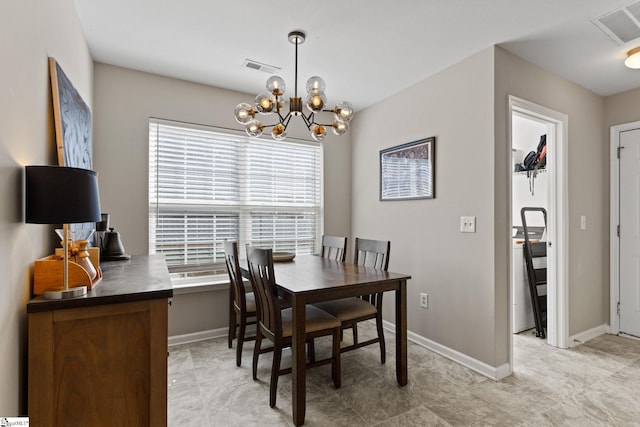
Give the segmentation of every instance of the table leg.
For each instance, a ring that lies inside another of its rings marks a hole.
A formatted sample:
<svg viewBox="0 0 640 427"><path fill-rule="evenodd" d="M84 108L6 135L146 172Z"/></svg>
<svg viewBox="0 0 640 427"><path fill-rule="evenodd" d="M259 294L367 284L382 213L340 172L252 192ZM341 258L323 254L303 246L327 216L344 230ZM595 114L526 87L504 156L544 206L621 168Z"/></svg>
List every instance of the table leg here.
<svg viewBox="0 0 640 427"><path fill-rule="evenodd" d="M408 382L407 353L407 320L406 301L407 297L406 292L406 280L401 280L395 295L396 329L396 371L397 381L400 386L405 386Z"/></svg>
<svg viewBox="0 0 640 427"><path fill-rule="evenodd" d="M304 298L293 295L292 302L292 316L293 320L292 331L292 397L293 419L295 425L299 426L304 424L306 403L306 369L305 338L305 303Z"/></svg>

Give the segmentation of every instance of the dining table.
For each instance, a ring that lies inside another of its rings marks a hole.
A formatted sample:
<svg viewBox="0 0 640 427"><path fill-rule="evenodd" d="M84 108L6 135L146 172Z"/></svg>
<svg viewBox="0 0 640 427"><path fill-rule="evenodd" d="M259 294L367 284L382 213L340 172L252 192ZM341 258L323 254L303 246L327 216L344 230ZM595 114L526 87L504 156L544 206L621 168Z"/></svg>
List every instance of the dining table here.
<svg viewBox="0 0 640 427"><path fill-rule="evenodd" d="M306 400L306 388L305 319L305 306L313 303L395 290L396 375L397 383L404 387L408 382L407 353L407 296L406 285L410 275L379 270L371 267L356 265L311 255L301 255L287 262L274 262L274 273L279 296L291 304L292 310L292 404L293 420L296 426L303 425L305 420Z"/></svg>

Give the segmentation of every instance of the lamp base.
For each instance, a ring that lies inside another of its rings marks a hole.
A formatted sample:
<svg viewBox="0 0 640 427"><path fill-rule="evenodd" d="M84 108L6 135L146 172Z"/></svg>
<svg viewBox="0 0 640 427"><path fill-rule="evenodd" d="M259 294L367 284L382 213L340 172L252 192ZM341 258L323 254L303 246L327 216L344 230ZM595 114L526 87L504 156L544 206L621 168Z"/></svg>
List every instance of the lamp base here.
<svg viewBox="0 0 640 427"><path fill-rule="evenodd" d="M56 289L52 289L48 290L43 293L43 298L51 300L59 300L73 298L87 294L87 286L78 286L66 289L62 288Z"/></svg>

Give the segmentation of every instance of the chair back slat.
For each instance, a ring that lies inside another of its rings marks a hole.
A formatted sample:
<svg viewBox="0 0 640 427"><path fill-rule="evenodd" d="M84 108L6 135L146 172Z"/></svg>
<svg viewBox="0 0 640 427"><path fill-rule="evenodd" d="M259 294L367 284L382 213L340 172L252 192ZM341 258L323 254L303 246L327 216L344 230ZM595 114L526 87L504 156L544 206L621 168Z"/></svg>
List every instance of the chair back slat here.
<svg viewBox="0 0 640 427"><path fill-rule="evenodd" d="M238 253L238 244L234 241L224 241L225 260L226 266L229 277L230 285L234 303L242 312L246 312L246 302L245 289L240 269Z"/></svg>
<svg viewBox="0 0 640 427"><path fill-rule="evenodd" d="M339 261L344 262L346 257L347 237L323 236L322 239L322 246L321 257L325 258Z"/></svg>
<svg viewBox="0 0 640 427"><path fill-rule="evenodd" d="M390 241L383 241L366 239L356 238L355 245L354 264L368 267L372 267L376 269L387 271L389 262L390 246Z"/></svg>
<svg viewBox="0 0 640 427"><path fill-rule="evenodd" d="M256 297L257 313L258 321L262 327L274 335L278 336L282 336L282 329L280 309L278 299L273 264L272 249L261 249L247 246L247 256L250 279L254 294Z"/></svg>

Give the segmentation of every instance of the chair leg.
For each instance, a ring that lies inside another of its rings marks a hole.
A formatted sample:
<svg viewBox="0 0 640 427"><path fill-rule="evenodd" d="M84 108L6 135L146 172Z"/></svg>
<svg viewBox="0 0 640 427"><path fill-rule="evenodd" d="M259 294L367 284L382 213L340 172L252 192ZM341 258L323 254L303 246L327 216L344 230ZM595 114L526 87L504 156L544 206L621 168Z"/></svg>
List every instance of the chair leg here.
<svg viewBox="0 0 640 427"><path fill-rule="evenodd" d="M376 318L376 323L378 334L380 348L381 356L381 364L385 364L386 360L386 348L383 328L382 323L381 315L379 314Z"/></svg>
<svg viewBox="0 0 640 427"><path fill-rule="evenodd" d="M351 325L353 336L353 344L357 344L358 343L358 339L357 324L355 323Z"/></svg>
<svg viewBox="0 0 640 427"><path fill-rule="evenodd" d="M276 406L277 391L277 387L280 369L281 358L282 352L282 344L274 344L273 359L272 366L270 386L270 407L272 408Z"/></svg>
<svg viewBox="0 0 640 427"><path fill-rule="evenodd" d="M314 340L312 339L307 340L309 362L314 363L316 359L315 358L315 347Z"/></svg>
<svg viewBox="0 0 640 427"><path fill-rule="evenodd" d="M232 348L232 342L235 337L236 333L236 314L234 309L232 305L228 308L230 309L229 318L228 342L228 348Z"/></svg>
<svg viewBox="0 0 640 427"><path fill-rule="evenodd" d="M241 365L241 360L246 327L246 317L241 314L240 319L240 324L239 328L237 344L236 364L239 368Z"/></svg>
<svg viewBox="0 0 640 427"><path fill-rule="evenodd" d="M337 328L339 329L334 330L333 336L332 355L332 377L334 384L335 388L341 388L341 373L340 350L340 333L342 330L342 328Z"/></svg>
<svg viewBox="0 0 640 427"><path fill-rule="evenodd" d="M260 352L262 337L262 335L259 327L257 327L256 330L256 336L253 357L252 372L253 376L253 380L257 380L257 370L258 360Z"/></svg>

